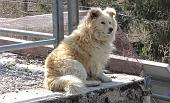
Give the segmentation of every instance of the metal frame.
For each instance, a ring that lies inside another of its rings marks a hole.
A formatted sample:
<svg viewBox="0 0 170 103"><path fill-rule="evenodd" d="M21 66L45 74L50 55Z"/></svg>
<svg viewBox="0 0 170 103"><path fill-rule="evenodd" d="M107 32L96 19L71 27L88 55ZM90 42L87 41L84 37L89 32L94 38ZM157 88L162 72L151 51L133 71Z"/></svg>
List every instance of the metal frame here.
<svg viewBox="0 0 170 103"><path fill-rule="evenodd" d="M33 41L25 43L19 43L10 45L6 45L0 46L0 52L2 52L6 51L22 49L36 47L47 45L54 45L54 47L58 45L61 40L64 39L64 28L63 11L63 0L52 0L52 9L53 27L53 34L38 32L29 31L23 30L10 29L4 28L0 28L0 33L3 34L9 34L22 35L31 36L42 37L46 37L50 39L45 40ZM73 28L73 26L78 25L78 19L79 21L78 14L78 0L68 0L68 16L69 20L68 24L69 32L72 32Z"/></svg>
<svg viewBox="0 0 170 103"><path fill-rule="evenodd" d="M169 96L161 95L157 93L155 93L153 92L151 96L154 98L155 98L166 101L170 101L170 97Z"/></svg>
<svg viewBox="0 0 170 103"><path fill-rule="evenodd" d="M78 4L78 0L68 0L68 9L69 7L68 12L68 29L69 35L73 30L74 28L75 30L75 26L77 26L79 22L79 14L78 10L79 10Z"/></svg>
<svg viewBox="0 0 170 103"><path fill-rule="evenodd" d="M63 0L52 0L53 6L52 14L54 15L52 15L53 21L53 36L55 39L55 41L54 46L58 46L56 45L60 43L59 42L64 38L64 29L63 14Z"/></svg>
<svg viewBox="0 0 170 103"><path fill-rule="evenodd" d="M29 36L42 37L52 38L52 34L48 33L37 32L22 30L12 29L4 28L0 28L0 33L3 34L13 34L22 35Z"/></svg>

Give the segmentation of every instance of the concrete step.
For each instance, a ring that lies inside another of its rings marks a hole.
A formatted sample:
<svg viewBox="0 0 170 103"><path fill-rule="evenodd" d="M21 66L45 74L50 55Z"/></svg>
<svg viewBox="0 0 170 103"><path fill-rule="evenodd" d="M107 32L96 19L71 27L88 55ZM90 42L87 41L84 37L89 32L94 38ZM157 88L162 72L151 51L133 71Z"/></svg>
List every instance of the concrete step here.
<svg viewBox="0 0 170 103"><path fill-rule="evenodd" d="M108 74L108 76L112 77L112 82L108 83L103 83L99 86L95 87L89 87L85 89L82 89L82 92L78 94L67 96L66 97L64 92L53 92L46 90L42 88L31 90L26 90L17 92L8 93L1 95L0 96L0 102L3 103L29 103L33 102L44 103L148 103L150 102L146 99L147 94L146 96L143 95L144 87L144 79L140 77L131 75L123 74ZM149 94L148 96L147 98L149 98Z"/></svg>

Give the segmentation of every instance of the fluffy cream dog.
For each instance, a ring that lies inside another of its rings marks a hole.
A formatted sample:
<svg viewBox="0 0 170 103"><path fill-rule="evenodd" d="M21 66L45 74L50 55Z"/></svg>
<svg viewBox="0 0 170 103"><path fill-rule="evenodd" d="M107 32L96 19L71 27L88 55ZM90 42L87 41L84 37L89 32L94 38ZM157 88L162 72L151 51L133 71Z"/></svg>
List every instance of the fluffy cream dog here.
<svg viewBox="0 0 170 103"><path fill-rule="evenodd" d="M84 19L79 25L77 29L73 31L71 35L66 38L59 44L57 48L52 51L48 56L45 62L45 77L44 82L45 88L46 88L53 91L66 91L67 94L72 94L77 93L81 90L79 89L88 86L93 86L98 85L102 82L108 82L112 81L110 77L108 77L103 73L103 69L106 62L113 48L113 47L112 43L115 38L115 33L117 29L117 23L115 19L116 11L112 8L107 8L104 10L99 9L101 8L92 8Z"/></svg>

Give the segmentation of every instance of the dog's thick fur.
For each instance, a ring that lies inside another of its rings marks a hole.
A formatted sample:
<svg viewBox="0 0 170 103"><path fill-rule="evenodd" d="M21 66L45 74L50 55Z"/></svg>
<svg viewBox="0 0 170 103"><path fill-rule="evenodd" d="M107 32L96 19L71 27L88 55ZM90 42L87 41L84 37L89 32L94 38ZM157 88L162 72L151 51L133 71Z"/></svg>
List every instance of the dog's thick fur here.
<svg viewBox="0 0 170 103"><path fill-rule="evenodd" d="M103 69L106 62L113 48L112 42L114 41L115 37L115 33L117 29L117 23L115 19L116 11L112 8L107 8L104 10L99 9L101 8L92 8L84 19L79 25L77 29L73 31L71 35L66 38L59 44L57 48L52 51L47 58L45 62L45 77L44 82L45 88L46 88L53 91L66 91L68 95L69 94L79 93L81 87L82 88L88 86L93 86L98 85L102 82L110 82L111 78L107 77L103 72Z"/></svg>

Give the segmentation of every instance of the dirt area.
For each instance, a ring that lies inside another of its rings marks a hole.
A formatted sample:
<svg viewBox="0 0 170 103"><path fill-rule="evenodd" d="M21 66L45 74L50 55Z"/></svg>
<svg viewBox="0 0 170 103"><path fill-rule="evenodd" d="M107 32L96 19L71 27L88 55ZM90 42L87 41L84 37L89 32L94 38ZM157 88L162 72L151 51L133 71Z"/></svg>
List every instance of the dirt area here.
<svg viewBox="0 0 170 103"><path fill-rule="evenodd" d="M43 74L44 76L43 69L43 60L42 58L38 58L30 59L30 57L24 57L16 54L8 53L0 53L0 88L0 94L3 94L9 92L17 92L20 90L24 90L36 88L41 88L44 86L42 85L43 79Z"/></svg>

